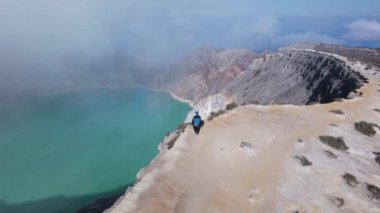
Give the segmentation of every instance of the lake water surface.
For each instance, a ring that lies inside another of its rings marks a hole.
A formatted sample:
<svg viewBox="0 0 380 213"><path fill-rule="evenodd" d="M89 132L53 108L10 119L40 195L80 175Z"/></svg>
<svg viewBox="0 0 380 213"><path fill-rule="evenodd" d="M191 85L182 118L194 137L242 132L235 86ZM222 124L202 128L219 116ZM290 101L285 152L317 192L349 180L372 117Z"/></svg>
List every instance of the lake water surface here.
<svg viewBox="0 0 380 213"><path fill-rule="evenodd" d="M29 212L33 211L46 212L69 212L88 204L100 197L122 190L134 182L138 171L147 165L158 153L157 147L160 141L166 133L175 129L177 125L183 122L190 108L187 104L176 101L167 94L140 89L132 89L114 90L106 89L74 92L34 98L24 102L16 107L8 108L3 106L0 111L0 212Z"/></svg>

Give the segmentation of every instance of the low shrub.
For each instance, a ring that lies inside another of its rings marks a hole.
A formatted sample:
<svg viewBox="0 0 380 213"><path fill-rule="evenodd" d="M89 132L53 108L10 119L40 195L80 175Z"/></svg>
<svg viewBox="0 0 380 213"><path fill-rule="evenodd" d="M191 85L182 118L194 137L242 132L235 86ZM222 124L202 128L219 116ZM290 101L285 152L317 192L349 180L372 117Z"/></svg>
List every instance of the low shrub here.
<svg viewBox="0 0 380 213"><path fill-rule="evenodd" d="M345 180L346 184L347 184L352 187L356 187L359 183L359 182L355 176L351 174L347 173L346 173L341 177Z"/></svg>
<svg viewBox="0 0 380 213"><path fill-rule="evenodd" d="M189 123L183 123L177 126L177 131L184 132L187 126L191 124Z"/></svg>
<svg viewBox="0 0 380 213"><path fill-rule="evenodd" d="M345 114L342 110L338 109L333 109L329 111L331 113L343 115L341 114Z"/></svg>
<svg viewBox="0 0 380 213"><path fill-rule="evenodd" d="M348 148L345 143L343 137L324 136L319 136L319 140L323 143L329 146L338 150L340 150L344 151L348 149Z"/></svg>
<svg viewBox="0 0 380 213"><path fill-rule="evenodd" d="M208 120L210 121L215 118L225 113L227 111L223 110L218 110L220 111L214 112L214 111L210 113L210 114L207 119Z"/></svg>
<svg viewBox="0 0 380 213"><path fill-rule="evenodd" d="M178 134L177 132L175 136L173 136L173 138L167 143L167 147L169 151L175 144L177 140L180 136L179 132Z"/></svg>
<svg viewBox="0 0 380 213"><path fill-rule="evenodd" d="M312 162L308 160L305 156L294 156L294 158L300 160L302 166L311 166L312 164Z"/></svg>
<svg viewBox="0 0 380 213"><path fill-rule="evenodd" d="M239 106L234 102L231 103L227 104L225 108L227 111L231 110Z"/></svg>
<svg viewBox="0 0 380 213"><path fill-rule="evenodd" d="M368 190L370 194L369 193L369 198L379 200L380 198L380 188L374 185L366 183L367 187L367 191Z"/></svg>
<svg viewBox="0 0 380 213"><path fill-rule="evenodd" d="M353 125L355 126L355 130L367 136L371 137L375 135L376 133L374 127L380 128L377 124L369 123L365 121L359 121L361 122L357 122Z"/></svg>
<svg viewBox="0 0 380 213"><path fill-rule="evenodd" d="M336 159L338 158L337 155L336 156L333 152L326 150L324 150L325 153L329 158Z"/></svg>

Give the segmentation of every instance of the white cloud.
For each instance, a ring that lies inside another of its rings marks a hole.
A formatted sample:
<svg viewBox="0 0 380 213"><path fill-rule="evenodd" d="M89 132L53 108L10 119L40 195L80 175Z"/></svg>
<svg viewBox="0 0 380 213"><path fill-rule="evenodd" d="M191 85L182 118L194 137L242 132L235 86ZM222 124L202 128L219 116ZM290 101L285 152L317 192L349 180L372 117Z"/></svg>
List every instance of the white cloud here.
<svg viewBox="0 0 380 213"><path fill-rule="evenodd" d="M360 19L353 22L352 22L345 25L350 29L347 33L343 35L344 38L355 41L380 41L380 23L376 21L372 20Z"/></svg>

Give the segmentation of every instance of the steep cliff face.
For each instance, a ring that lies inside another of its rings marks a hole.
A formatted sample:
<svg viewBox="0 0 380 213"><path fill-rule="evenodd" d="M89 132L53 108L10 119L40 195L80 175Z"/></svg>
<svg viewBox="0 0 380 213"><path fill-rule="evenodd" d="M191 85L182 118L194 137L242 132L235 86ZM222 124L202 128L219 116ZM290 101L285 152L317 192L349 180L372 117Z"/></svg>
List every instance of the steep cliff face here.
<svg viewBox="0 0 380 213"><path fill-rule="evenodd" d="M307 104L311 102L327 103L333 101L337 98L347 98L350 92L361 86L364 79L343 62L331 56L319 53L299 50L286 50L254 61L246 72L238 77L224 88L224 92L228 95L234 95L239 104L251 103L270 104L295 104L300 105Z"/></svg>
<svg viewBox="0 0 380 213"><path fill-rule="evenodd" d="M270 104L296 104L301 105L313 102L327 103L337 98L347 98L350 93L361 86L365 78L338 59L320 52L297 49L285 49L273 54L259 54L246 50L219 50L212 48L203 48L187 58L182 62L168 69L165 74L161 74L153 79L150 84L153 88L169 91L180 98L191 101L195 106L203 99L213 95L219 94L242 105L251 103Z"/></svg>

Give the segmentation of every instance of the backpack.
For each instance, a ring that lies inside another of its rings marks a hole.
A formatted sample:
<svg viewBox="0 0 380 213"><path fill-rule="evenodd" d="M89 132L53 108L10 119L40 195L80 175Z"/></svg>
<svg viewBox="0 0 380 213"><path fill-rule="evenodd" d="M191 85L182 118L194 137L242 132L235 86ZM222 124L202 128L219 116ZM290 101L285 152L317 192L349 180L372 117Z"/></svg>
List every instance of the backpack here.
<svg viewBox="0 0 380 213"><path fill-rule="evenodd" d="M196 118L195 116L193 120L193 124L195 127L199 127L200 126L202 121L200 117L198 116Z"/></svg>

